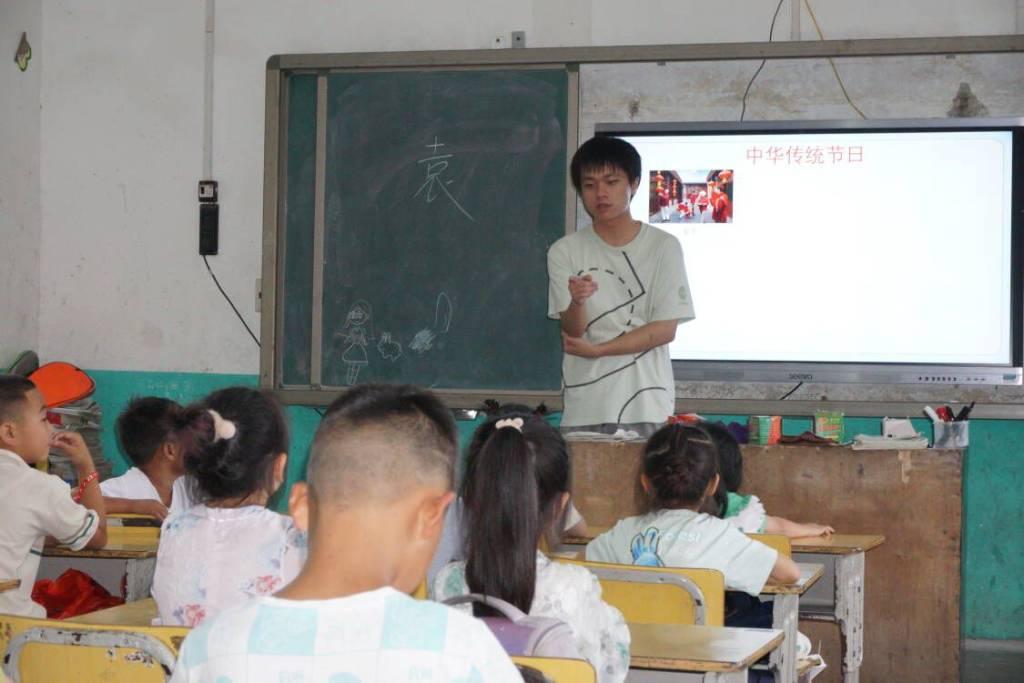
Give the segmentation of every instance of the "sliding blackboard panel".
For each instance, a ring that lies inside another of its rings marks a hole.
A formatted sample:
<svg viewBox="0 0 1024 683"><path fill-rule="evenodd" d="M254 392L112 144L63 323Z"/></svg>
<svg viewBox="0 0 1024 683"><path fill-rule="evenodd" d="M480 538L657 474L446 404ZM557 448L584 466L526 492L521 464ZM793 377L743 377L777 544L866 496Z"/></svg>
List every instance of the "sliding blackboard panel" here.
<svg viewBox="0 0 1024 683"><path fill-rule="evenodd" d="M289 294L282 302L282 307L287 338L282 359L282 376L284 385L308 385L310 381L311 331L312 321L312 253L314 230L314 194L316 123L316 101L317 79L315 75L297 75L290 79L288 91L287 123L288 149L285 186L287 212L285 232L283 273L284 277L284 291Z"/></svg>
<svg viewBox="0 0 1024 683"><path fill-rule="evenodd" d="M289 189L285 217L285 314L282 383L334 387L377 381L405 382L450 389L557 390L560 385L560 349L557 325L546 318L546 250L565 230L568 77L564 68L554 69L362 72L336 72L326 76L324 168L323 249L322 300L315 299L313 281L288 276L295 264L293 242L305 244L310 207L305 194ZM308 300L322 312L321 345L317 350L304 309L290 302ZM305 155L306 136L293 141L294 127L289 118L288 169L292 173L294 156ZM309 356L320 353L320 376L310 369ZM308 98L302 107L293 97L289 108L308 111ZM299 249L312 271L312 250Z"/></svg>

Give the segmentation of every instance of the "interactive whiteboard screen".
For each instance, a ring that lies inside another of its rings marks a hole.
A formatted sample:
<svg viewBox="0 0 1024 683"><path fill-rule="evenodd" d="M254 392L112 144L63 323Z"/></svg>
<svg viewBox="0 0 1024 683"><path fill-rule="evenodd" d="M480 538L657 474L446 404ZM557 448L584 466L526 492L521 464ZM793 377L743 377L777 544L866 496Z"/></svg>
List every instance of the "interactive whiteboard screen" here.
<svg viewBox="0 0 1024 683"><path fill-rule="evenodd" d="M643 168L639 190L632 203L632 215L674 235L682 245L697 318L681 326L670 349L673 360L897 364L1010 365L1014 359L1012 254L1013 130L823 130L735 132L684 131L649 133L610 130L608 125L598 131L625 138L639 150Z"/></svg>

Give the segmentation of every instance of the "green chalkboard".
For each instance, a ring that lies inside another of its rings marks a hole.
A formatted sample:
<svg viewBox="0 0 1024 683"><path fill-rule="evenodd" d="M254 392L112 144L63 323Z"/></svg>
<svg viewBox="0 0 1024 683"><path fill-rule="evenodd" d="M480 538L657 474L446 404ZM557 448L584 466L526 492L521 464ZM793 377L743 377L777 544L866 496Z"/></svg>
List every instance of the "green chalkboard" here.
<svg viewBox="0 0 1024 683"><path fill-rule="evenodd" d="M286 178L280 189L283 207L280 383L285 386L340 387L375 381L415 383L436 388L543 391L559 389L561 381L558 325L547 318L546 250L565 233L568 78L565 68L494 70L411 70L292 75L287 78L284 159ZM316 274L314 260L317 214L322 215L322 272ZM317 164L322 164L322 205L317 212L315 184ZM321 97L322 142L317 146L317 97ZM322 278L322 296L318 298L315 279Z"/></svg>

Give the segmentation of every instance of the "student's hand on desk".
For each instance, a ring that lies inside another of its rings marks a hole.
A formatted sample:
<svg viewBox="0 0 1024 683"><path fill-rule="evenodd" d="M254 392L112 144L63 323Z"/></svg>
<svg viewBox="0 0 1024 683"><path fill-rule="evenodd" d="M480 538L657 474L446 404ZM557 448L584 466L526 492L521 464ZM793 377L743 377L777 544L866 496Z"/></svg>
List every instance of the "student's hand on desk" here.
<svg viewBox="0 0 1024 683"><path fill-rule="evenodd" d="M828 536L834 533L834 528L830 526L814 523L806 523L802 525L803 536L811 537L820 536Z"/></svg>
<svg viewBox="0 0 1024 683"><path fill-rule="evenodd" d="M581 337L571 337L564 332L562 333L563 349L565 353L586 358L596 358L603 356L600 346L591 343L585 340Z"/></svg>
<svg viewBox="0 0 1024 683"><path fill-rule="evenodd" d="M568 286L571 298L574 303L579 306L583 304L598 288L597 282L592 279L591 275L587 274L582 276L570 276Z"/></svg>
<svg viewBox="0 0 1024 683"><path fill-rule="evenodd" d="M133 506L133 513L153 517L161 521L165 520L169 512L167 507L161 501L155 500L138 500Z"/></svg>
<svg viewBox="0 0 1024 683"><path fill-rule="evenodd" d="M93 462L89 451L82 437L79 433L67 431L59 431L53 433L50 440L51 446L63 452L77 468L93 469Z"/></svg>

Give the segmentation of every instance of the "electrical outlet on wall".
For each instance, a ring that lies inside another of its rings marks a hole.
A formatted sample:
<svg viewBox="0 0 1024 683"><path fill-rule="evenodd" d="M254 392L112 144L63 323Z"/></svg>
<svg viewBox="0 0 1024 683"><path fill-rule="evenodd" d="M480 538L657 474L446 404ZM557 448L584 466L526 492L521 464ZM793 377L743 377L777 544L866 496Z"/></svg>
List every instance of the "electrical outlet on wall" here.
<svg viewBox="0 0 1024 683"><path fill-rule="evenodd" d="M492 40L491 45L492 48L505 48L507 45L507 40L503 34L496 34Z"/></svg>

